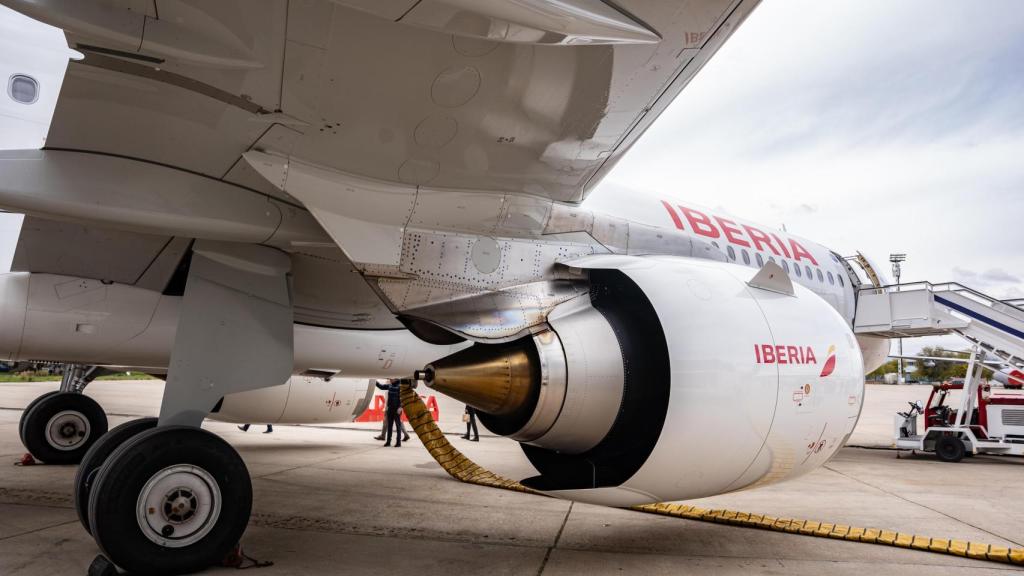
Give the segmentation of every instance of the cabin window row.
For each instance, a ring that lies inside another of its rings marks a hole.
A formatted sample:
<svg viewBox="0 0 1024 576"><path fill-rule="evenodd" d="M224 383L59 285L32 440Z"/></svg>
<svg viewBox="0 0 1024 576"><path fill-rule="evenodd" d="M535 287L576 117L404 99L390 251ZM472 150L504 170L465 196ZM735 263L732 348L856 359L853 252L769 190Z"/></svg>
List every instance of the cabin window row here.
<svg viewBox="0 0 1024 576"><path fill-rule="evenodd" d="M842 287L846 286L841 274L834 274L830 271L823 273L820 268L813 268L808 265L802 266L796 263L791 264L785 259L781 259L781 264L777 262L774 256L769 256L768 261L779 264L787 274L794 274L799 278L806 278L812 281L816 278L821 283L828 282L831 286L837 283ZM727 246L727 254L730 261L736 262L739 257L745 265L751 266L753 261L748 251L744 249L738 251L732 246ZM764 255L755 251L754 256L758 268L763 267L765 263Z"/></svg>

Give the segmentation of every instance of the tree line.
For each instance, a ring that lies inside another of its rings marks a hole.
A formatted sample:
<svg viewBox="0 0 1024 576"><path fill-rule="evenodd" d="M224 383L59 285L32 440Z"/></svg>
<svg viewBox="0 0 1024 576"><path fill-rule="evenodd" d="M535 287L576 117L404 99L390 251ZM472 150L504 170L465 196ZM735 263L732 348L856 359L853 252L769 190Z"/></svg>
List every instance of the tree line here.
<svg viewBox="0 0 1024 576"><path fill-rule="evenodd" d="M965 362L934 360L914 360L916 370L905 375L908 380L916 380L924 382L940 382L947 381L953 378L962 378L966 376L967 366ZM969 351L963 351L959 352L946 350L938 347L923 347L919 356L965 359L969 357ZM870 380L881 380L886 373L896 373L898 369L898 360L892 359L866 376ZM992 371L986 368L982 372L983 379L992 377Z"/></svg>

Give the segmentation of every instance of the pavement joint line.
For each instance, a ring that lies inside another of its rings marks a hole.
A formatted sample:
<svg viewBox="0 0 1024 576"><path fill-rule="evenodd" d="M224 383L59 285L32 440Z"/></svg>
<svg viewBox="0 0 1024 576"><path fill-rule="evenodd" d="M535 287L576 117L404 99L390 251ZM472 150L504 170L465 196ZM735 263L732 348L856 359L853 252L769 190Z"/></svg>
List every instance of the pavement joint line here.
<svg viewBox="0 0 1024 576"><path fill-rule="evenodd" d="M378 447L370 447L362 449L355 450L342 455L336 456L323 461L306 464L303 464L280 470L257 476L252 476L252 479L265 479L271 476L304 468L325 469L316 466L337 461L341 459L373 451Z"/></svg>
<svg viewBox="0 0 1024 576"><path fill-rule="evenodd" d="M564 516L561 524L553 542L547 549L536 576L541 576L543 573L553 551L558 545L574 506L575 502L571 501Z"/></svg>
<svg viewBox="0 0 1024 576"><path fill-rule="evenodd" d="M78 524L79 520L77 518L72 520L59 523L47 526L13 535L2 537L0 537L0 542L6 541L11 539L29 535L71 524Z"/></svg>
<svg viewBox="0 0 1024 576"><path fill-rule="evenodd" d="M691 551L681 552L640 549L622 548L614 552L610 552L597 548L562 546L559 550L570 552L580 552L600 554L613 554L626 553L639 556L654 556L688 558L741 560L757 561L762 560L773 560L780 563L788 561L793 562L806 562L832 565L845 564L855 565L860 564L908 567L921 567L938 568L942 567L959 568L978 568L983 565L987 570L996 570L1014 573L1020 573L1020 569L1008 564L995 564L986 561L957 556L951 557L954 562L958 560L964 562L947 564L912 562L895 562L891 559L871 559L847 560L831 558L811 558L806 556L781 557L729 554L705 554L698 551Z"/></svg>
<svg viewBox="0 0 1024 576"><path fill-rule="evenodd" d="M250 521L250 525L262 528L331 534L338 534L422 541L427 541L515 548L542 549L548 547L544 544L504 540L491 541L473 536L469 536L462 538L454 536L445 536L438 534L427 534L420 531L396 531L386 528L379 530L352 528L318 528L314 526L296 526L283 524L289 522L299 520L315 520L317 525L335 522L328 518L313 519L296 516L287 517L254 512Z"/></svg>
<svg viewBox="0 0 1024 576"><path fill-rule="evenodd" d="M1011 543L1017 546L1024 546L1023 544L1000 534L991 531L951 515L922 503L917 502L894 492L888 490L856 477L833 468L829 465L825 465L823 468L867 486L916 506L920 507L995 537Z"/></svg>
<svg viewBox="0 0 1024 576"><path fill-rule="evenodd" d="M58 510L73 510L73 504L51 504L35 502L23 502L13 501L6 499L0 499L0 506L15 506L20 507L43 508Z"/></svg>

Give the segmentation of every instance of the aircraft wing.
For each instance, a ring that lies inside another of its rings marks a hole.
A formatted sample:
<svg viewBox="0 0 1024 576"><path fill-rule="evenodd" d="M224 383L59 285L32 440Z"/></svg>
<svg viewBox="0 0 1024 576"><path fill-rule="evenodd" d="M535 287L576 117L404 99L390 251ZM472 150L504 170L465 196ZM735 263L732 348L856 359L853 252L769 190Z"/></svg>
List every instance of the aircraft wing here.
<svg viewBox="0 0 1024 576"><path fill-rule="evenodd" d="M240 157L248 149L273 152L341 172L375 180L436 188L525 194L579 203L669 104L757 4L757 0L513 0L319 0L295 2L280 0L236 0L215 2L114 0L1 0L4 4L67 31L70 46L86 56L71 65L47 144L48 149L116 155L179 168L287 199L289 195L263 181Z"/></svg>

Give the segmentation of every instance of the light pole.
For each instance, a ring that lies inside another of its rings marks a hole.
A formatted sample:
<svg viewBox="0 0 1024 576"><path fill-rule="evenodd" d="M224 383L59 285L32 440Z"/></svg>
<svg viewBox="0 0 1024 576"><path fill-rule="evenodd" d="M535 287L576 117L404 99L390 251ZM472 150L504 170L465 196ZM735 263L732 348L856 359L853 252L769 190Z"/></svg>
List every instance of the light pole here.
<svg viewBox="0 0 1024 576"><path fill-rule="evenodd" d="M892 271L895 278L896 286L896 290L899 291L900 278L901 274L901 265L906 259L906 253L891 253L889 260L892 264ZM898 367L897 384L905 383L904 372L902 337L898 338Z"/></svg>

